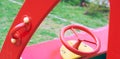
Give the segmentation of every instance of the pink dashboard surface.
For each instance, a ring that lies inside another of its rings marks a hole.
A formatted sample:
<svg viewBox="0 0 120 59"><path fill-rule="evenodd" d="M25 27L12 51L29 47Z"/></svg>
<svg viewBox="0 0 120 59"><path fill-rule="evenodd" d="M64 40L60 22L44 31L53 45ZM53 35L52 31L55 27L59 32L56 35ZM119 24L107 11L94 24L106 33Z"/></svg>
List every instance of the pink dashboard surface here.
<svg viewBox="0 0 120 59"><path fill-rule="evenodd" d="M62 44L59 39L60 38L55 38L57 39L49 40L51 41L42 42L38 44L35 44L31 46L26 47L21 57L23 59L62 59L62 58L60 54L60 48L62 45ZM106 52L107 51L108 41L108 30L109 26L106 26L92 30L94 34L98 37L99 40L100 38L101 43L101 47L99 51L96 55L92 55L94 56L99 55ZM86 39L93 42L95 41L87 34L83 32L79 32L81 33L78 33L81 39ZM66 37L67 40L75 39L77 38L73 35ZM87 43L89 44L87 45L89 45L93 48L95 48L95 45Z"/></svg>

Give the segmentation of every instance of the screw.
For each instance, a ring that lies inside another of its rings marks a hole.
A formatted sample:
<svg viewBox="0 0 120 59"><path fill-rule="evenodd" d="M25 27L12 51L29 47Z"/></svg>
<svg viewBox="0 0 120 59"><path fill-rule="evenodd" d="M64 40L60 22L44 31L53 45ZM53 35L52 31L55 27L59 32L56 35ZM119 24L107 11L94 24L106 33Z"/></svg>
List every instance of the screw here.
<svg viewBox="0 0 120 59"><path fill-rule="evenodd" d="M84 45L84 47L87 47L87 45Z"/></svg>
<svg viewBox="0 0 120 59"><path fill-rule="evenodd" d="M63 50L61 50L63 54L67 53Z"/></svg>

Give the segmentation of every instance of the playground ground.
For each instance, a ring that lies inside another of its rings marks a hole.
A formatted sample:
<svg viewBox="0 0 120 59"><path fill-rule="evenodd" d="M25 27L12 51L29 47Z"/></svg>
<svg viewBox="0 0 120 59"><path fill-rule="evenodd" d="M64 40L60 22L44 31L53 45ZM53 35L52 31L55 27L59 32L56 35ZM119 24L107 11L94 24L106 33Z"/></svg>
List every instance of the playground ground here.
<svg viewBox="0 0 120 59"><path fill-rule="evenodd" d="M57 38L59 37L60 29L65 26L71 24L81 24L93 29L96 28L104 26L108 24L109 23L108 16L109 13L102 13L98 12L94 15L84 15L85 9L85 8L77 6L73 6L69 4L61 2L61 3L58 4L45 19L45 20L40 26L35 33L31 39L28 45L34 44L44 41L49 40L53 40L51 39ZM21 7L22 3L23 5L23 0L0 0L0 47L1 47L8 31L14 19L18 12Z"/></svg>

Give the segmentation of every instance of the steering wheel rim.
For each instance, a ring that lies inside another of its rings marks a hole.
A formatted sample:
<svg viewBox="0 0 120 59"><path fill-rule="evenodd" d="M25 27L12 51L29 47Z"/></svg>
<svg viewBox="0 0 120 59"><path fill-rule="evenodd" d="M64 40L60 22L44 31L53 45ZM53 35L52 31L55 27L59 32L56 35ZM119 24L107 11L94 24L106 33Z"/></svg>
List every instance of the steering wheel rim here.
<svg viewBox="0 0 120 59"><path fill-rule="evenodd" d="M60 33L60 39L63 45L69 50L74 53L78 55L85 56L97 53L99 51L100 47L100 42L98 38L91 32L93 31L91 31L85 27L84 26L72 24L72 25L67 26L62 29ZM86 32L87 33L94 39L96 43L96 47L93 51L89 52L78 51L78 50L70 46L64 39L65 39L64 36L65 32L70 29L73 28L79 29Z"/></svg>

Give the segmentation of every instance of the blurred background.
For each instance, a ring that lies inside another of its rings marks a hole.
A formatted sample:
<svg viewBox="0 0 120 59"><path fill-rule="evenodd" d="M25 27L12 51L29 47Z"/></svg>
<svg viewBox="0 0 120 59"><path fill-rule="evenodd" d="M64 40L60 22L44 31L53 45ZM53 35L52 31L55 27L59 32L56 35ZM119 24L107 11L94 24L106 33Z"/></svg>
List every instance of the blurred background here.
<svg viewBox="0 0 120 59"><path fill-rule="evenodd" d="M102 27L108 24L109 22L109 4L108 0L61 0L61 1L51 12L45 19L42 23L38 28L34 35L33 36L28 44L29 45L36 44L47 40L51 40L55 38L58 38L59 36L59 35L61 28L67 25L74 24L80 24L88 27L92 29L99 28L97 27ZM13 21L22 5L24 1L25 0L0 0L0 47L2 46L3 42L4 41L8 31Z"/></svg>

